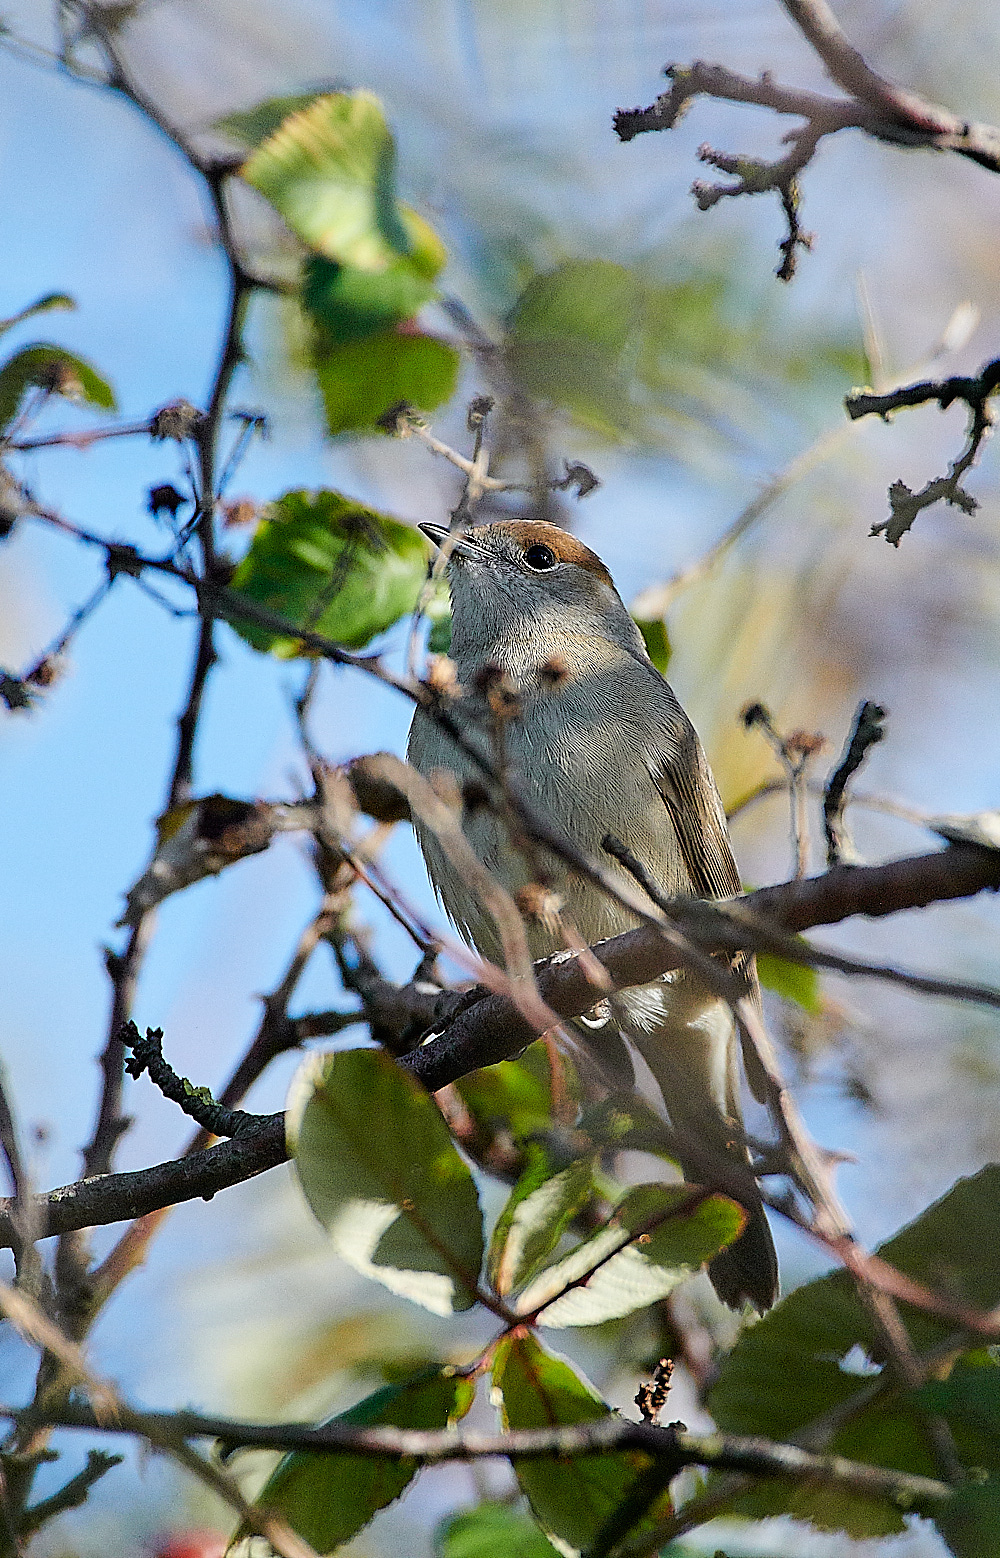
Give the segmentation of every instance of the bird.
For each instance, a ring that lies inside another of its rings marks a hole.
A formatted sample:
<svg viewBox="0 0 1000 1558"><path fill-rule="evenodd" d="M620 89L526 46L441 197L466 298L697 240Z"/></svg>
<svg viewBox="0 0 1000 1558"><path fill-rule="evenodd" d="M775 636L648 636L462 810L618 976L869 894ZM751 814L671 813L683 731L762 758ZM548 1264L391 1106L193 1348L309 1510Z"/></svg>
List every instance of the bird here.
<svg viewBox="0 0 1000 1558"><path fill-rule="evenodd" d="M609 836L625 845L668 897L728 898L742 891L722 804L698 735L668 683L656 669L603 561L574 535L542 519L505 519L455 532L428 522L419 527L444 554L452 608L451 660L463 695L452 716L483 732L490 730L489 689L502 681L512 712L502 722L502 763L517 776L522 795L578 850L599 859L635 892L635 881L602 848ZM602 1075L631 1085L626 1036L651 1070L676 1137L684 1178L703 1184L714 1152L736 1176L747 1220L741 1235L709 1264L709 1275L721 1300L738 1310L748 1301L761 1313L776 1301L778 1274L774 1244L750 1165L742 1123L738 1035L732 1008L688 968L638 988L620 991L575 1028ZM481 772L426 709L417 706L410 730L407 759L425 776L450 770L464 795L463 830L480 861L513 896L538 882L540 866L562 917L589 946L635 927L637 915L565 861L512 835L504 810L485 806ZM450 919L482 956L503 960L496 923L428 828L416 819L416 832L432 884ZM543 958L565 946L557 918L536 914L525 927L532 958ZM735 960L750 1000L760 1001L753 960ZM684 1140L697 1146L684 1161Z"/></svg>

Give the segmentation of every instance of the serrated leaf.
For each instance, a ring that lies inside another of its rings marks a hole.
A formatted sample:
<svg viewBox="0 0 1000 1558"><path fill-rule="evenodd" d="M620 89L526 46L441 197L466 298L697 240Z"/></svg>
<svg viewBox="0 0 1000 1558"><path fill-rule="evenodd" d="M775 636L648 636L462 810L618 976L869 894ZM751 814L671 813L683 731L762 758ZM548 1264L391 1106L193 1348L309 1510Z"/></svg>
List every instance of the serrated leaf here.
<svg viewBox="0 0 1000 1558"><path fill-rule="evenodd" d="M560 1541L582 1550L589 1547L604 1524L625 1500L637 1480L649 1467L652 1459L639 1451L574 1457L570 1460L547 1459L512 1461L517 1479L543 1529ZM545 1350L532 1335L518 1331L503 1338L496 1349L492 1380L499 1399L504 1430L543 1428L597 1420L610 1416L610 1408L567 1361ZM666 1488L636 1530L641 1531L671 1511Z"/></svg>
<svg viewBox="0 0 1000 1558"><path fill-rule="evenodd" d="M493 1234L487 1260L487 1272L495 1291L501 1296L506 1296L529 1280L556 1246L570 1222L588 1198L592 1188L594 1161L593 1157L582 1157L560 1167L547 1145L535 1142L526 1147L527 1166L502 1210Z"/></svg>
<svg viewBox="0 0 1000 1558"><path fill-rule="evenodd" d="M499 1502L484 1502L474 1509L463 1511L446 1519L435 1533L435 1558L559 1558L557 1551L548 1541L532 1518L524 1511Z"/></svg>
<svg viewBox="0 0 1000 1558"><path fill-rule="evenodd" d="M249 148L255 148L274 134L288 117L307 108L325 93L312 92L284 96L264 101L252 108L233 112L215 121L212 128L227 135Z"/></svg>
<svg viewBox="0 0 1000 1558"><path fill-rule="evenodd" d="M21 322L40 313L56 310L75 310L77 305L74 299L69 295L60 293L51 293L42 296L16 314L0 320L0 336Z"/></svg>
<svg viewBox="0 0 1000 1558"><path fill-rule="evenodd" d="M757 969L761 984L784 998L797 1004L813 1016L822 1010L822 997L821 984L818 970L810 965L798 963L774 954L764 953L757 955Z"/></svg>
<svg viewBox="0 0 1000 1558"><path fill-rule="evenodd" d="M415 213L399 205L395 192L395 145L377 98L368 91L326 94L284 120L274 134L261 144L242 167L242 176L270 201L291 229L309 247L330 260L366 271L383 271L399 259L408 259L418 273L431 280L444 263L444 250L431 229Z"/></svg>
<svg viewBox="0 0 1000 1558"><path fill-rule="evenodd" d="M247 554L234 575L231 588L306 629L315 630L349 647L362 647L414 608L427 571L427 547L418 531L339 494L330 490L288 492L267 507ZM234 610L230 617L233 627L255 648L289 658L301 653L298 639L282 637L240 621Z"/></svg>
<svg viewBox="0 0 1000 1558"><path fill-rule="evenodd" d="M958 1488L950 1500L935 1514L934 1522L956 1558L1000 1558L1000 1481L992 1480L981 1484L970 1483Z"/></svg>
<svg viewBox="0 0 1000 1558"><path fill-rule="evenodd" d="M634 618L642 636L647 652L654 666L662 675L666 676L671 654L671 647L665 621L661 618L644 619Z"/></svg>
<svg viewBox="0 0 1000 1558"><path fill-rule="evenodd" d="M327 428L331 434L360 430L375 431L378 419L401 401L423 410L431 410L450 399L457 385L460 357L457 351L438 338L415 331L399 330L369 336L340 346L317 345L312 360L324 406Z"/></svg>
<svg viewBox="0 0 1000 1558"><path fill-rule="evenodd" d="M799 1288L744 1334L723 1364L707 1404L721 1430L792 1441L807 1423L850 1400L865 1383L850 1366L850 1356L879 1357L879 1342L849 1274L842 1270ZM994 1165L963 1181L882 1247L878 1253L900 1270L977 1308L989 1310L1000 1301L1000 1271L995 1258L996 1228L1000 1215L1000 1167ZM828 1444L830 1452L927 1477L936 1475L917 1403L890 1392L859 1410ZM764 1483L732 1507L756 1517L787 1511L826 1529L842 1529L855 1536L875 1536L903 1530L902 1515L888 1503L832 1488L792 1487ZM1000 1438L971 1428L958 1412L950 1422L963 1462L1000 1475ZM930 1349L952 1334L951 1324L902 1305L909 1335L918 1354ZM774 1389L775 1380L791 1382L790 1388Z"/></svg>
<svg viewBox="0 0 1000 1558"><path fill-rule="evenodd" d="M393 330L395 326L412 318L437 291L432 283L417 273L409 261L400 260L379 273L337 264L315 254L309 257L304 268L301 302L320 330L325 345L338 346Z"/></svg>
<svg viewBox="0 0 1000 1558"><path fill-rule="evenodd" d="M294 1076L286 1107L287 1139L306 1198L338 1253L355 1269L437 1314L446 1314L473 1306L483 1253L482 1219L473 1178L456 1148L432 1097L379 1049L360 1049L308 1056Z"/></svg>
<svg viewBox="0 0 1000 1558"><path fill-rule="evenodd" d="M537 1324L547 1327L589 1325L620 1317L664 1297L740 1235L747 1216L737 1204L718 1194L706 1194L688 1185L645 1184L631 1188L620 1201L607 1225L543 1272L518 1297L515 1311L522 1316L537 1315Z"/></svg>
<svg viewBox="0 0 1000 1558"><path fill-rule="evenodd" d="M112 387L82 358L53 343L38 342L18 351L0 367L0 431L6 429L15 418L24 395L31 387L43 387L69 400L83 402L109 410L117 409Z"/></svg>
<svg viewBox="0 0 1000 1558"><path fill-rule="evenodd" d="M283 1457L258 1496L263 1505L281 1517L319 1553L329 1553L362 1529L378 1512L399 1497L417 1473L418 1465L412 1459L406 1460L345 1454L325 1455L312 1452L294 1452ZM387 1425L405 1429L441 1429L467 1412L474 1394L467 1381L450 1371L433 1370L424 1376L382 1389L330 1421L361 1427ZM246 1534L242 1529L234 1540Z"/></svg>

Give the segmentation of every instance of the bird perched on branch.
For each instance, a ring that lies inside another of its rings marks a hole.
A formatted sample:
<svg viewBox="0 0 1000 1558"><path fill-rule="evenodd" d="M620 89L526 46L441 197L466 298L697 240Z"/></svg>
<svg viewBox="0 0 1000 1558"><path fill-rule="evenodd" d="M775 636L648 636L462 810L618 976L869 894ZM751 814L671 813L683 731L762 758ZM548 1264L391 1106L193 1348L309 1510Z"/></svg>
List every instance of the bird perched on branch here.
<svg viewBox="0 0 1000 1558"><path fill-rule="evenodd" d="M574 847L603 861L635 893L635 883L602 848L609 835L624 844L667 896L729 897L741 891L721 801L696 733L667 682L656 670L603 562L575 537L544 521L504 521L453 535L438 525L420 526L433 544L450 549L447 567L452 603L452 657L465 695L454 710L492 762L516 775L522 792ZM713 1160L720 1168L715 1182L743 1203L749 1217L741 1236L710 1264L710 1276L721 1298L735 1308L747 1299L762 1312L774 1302L778 1283L775 1252L743 1138L739 1093L738 1042L733 1010L690 969L613 996L609 1021L594 1017L578 1025L581 1041L607 1079L632 1071L621 1032L643 1055L662 1094L686 1178L710 1184ZM534 914L527 927L532 957L541 958L565 945L559 919L590 945L634 927L636 915L592 881L520 832L509 811L483 804L482 774L430 715L418 708L410 731L409 759L425 776L441 769L454 771L466 797L463 826L474 851L502 885L524 905L540 880L557 908L555 915ZM475 891L449 860L431 830L417 823L417 833L433 884L451 918L484 956L502 960L498 927ZM736 965L750 999L759 999L753 964Z"/></svg>

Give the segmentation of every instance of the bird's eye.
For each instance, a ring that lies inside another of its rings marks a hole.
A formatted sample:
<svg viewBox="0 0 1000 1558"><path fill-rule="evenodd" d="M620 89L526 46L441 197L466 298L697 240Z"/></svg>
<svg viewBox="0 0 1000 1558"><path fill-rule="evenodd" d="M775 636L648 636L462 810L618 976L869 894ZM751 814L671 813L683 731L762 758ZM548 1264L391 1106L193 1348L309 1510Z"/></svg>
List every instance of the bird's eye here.
<svg viewBox="0 0 1000 1558"><path fill-rule="evenodd" d="M536 543L527 548L524 555L525 562L530 568L536 571L545 571L555 567L557 560L556 555L550 547L544 544Z"/></svg>

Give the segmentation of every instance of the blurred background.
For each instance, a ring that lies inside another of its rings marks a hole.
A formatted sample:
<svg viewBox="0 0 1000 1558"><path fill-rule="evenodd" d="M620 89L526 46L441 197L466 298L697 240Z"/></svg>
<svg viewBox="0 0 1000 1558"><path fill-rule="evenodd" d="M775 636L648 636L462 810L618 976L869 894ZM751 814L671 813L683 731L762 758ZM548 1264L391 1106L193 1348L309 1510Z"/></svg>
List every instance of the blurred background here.
<svg viewBox="0 0 1000 1558"><path fill-rule="evenodd" d="M842 396L864 378L971 372L1000 351L1000 181L964 160L884 147L848 131L825 143L804 177L803 225L817 236L790 286L774 280L782 220L776 197L732 200L700 215L689 195L699 143L772 157L788 124L763 111L698 100L677 130L620 144L610 129L614 109L652 102L666 61L704 59L826 90L819 63L774 0L531 0L272 0L249 9L233 0L151 0L122 7L118 40L135 78L173 120L210 141L216 119L277 95L330 86L373 89L398 139L400 195L430 219L449 249L443 288L496 336L531 278L572 261L614 261L638 281L645 303L629 352L610 368L551 385L536 431L552 460L585 459L603 486L558 514L605 558L627 602L696 562L759 494L797 462L781 493L716 565L669 598L670 679L700 729L728 805L778 771L763 739L737 718L747 700L762 699L781 726L825 733L818 778L835 764L860 697L889 708L888 737L872 754L859 788L927 812L968 813L998 804L997 448L988 444L969 483L980 509L926 511L897 551L868 536L897 477L915 489L944 470L965 437L961 407L848 426ZM74 640L66 673L35 708L0 720L1 1056L39 1187L74 1180L92 1123L109 999L102 948L120 946L122 895L148 861L193 653L195 623L171 615L123 579ZM78 311L19 326L14 346L44 335L90 358L112 382L129 421L179 396L204 404L225 318L225 275L196 179L172 145L128 103L61 70L46 0L8 0L0 51L4 316L50 290L72 294ZM484 1340L473 1321L438 1321L352 1275L331 1256L284 1169L214 1200L179 1208L93 1332L94 1360L142 1403L248 1414L319 1415L348 1406L396 1367L427 1356L466 1357ZM823 1144L853 1155L838 1181L863 1240L878 1241L1000 1149L1000 1035L994 1015L829 978L818 1014L776 1000L771 1010L809 1126ZM135 1020L163 1027L176 1068L213 1088L229 1073L318 898L306 850L294 837L165 903L140 983ZM289 488L333 486L409 521L447 521L459 474L411 441L327 434L286 303L256 295L230 405L267 412L272 437L251 446L230 491L264 502ZM971 118L1000 121L1000 13L966 0L856 0L837 6L844 29L876 69ZM305 668L255 653L224 626L195 758L195 792L286 798L306 784L291 711ZM160 551L166 535L145 509L148 487L177 477L174 447L115 439L86 450L42 449L18 465L42 499L85 527ZM42 1554L152 1553L170 1530L228 1526L226 1515L157 1463L132 1459L38 1542ZM31 666L101 579L101 558L44 527L23 523L0 552L0 664L15 673ZM830 942L925 970L995 980L996 904L981 900L839 929ZM314 706L313 734L332 761L405 744L408 706L365 679L324 666ZM455 1468L430 1472L350 1548L358 1554L429 1554L434 1522L505 1477ZM733 826L743 879L759 885L791 874L786 797L748 807ZM184 1125L146 1080L130 1085L119 1167L142 1167L180 1150ZM636 1385L628 1338L614 1326L557 1339L614 1402L628 1403ZM702 1533L690 1550L834 1556L866 1548L775 1521L749 1534ZM933 840L915 824L855 808L853 830L866 859L921 852ZM372 899L359 902L385 969L405 979L414 961L403 936ZM410 896L435 912L411 836L397 828L385 863ZM292 1012L342 1002L331 960L315 957ZM786 1288L823 1269L816 1251L777 1228ZM481 384L471 367L434 431L465 448L465 399ZM248 1108L279 1109L296 1057L283 1057L252 1091ZM7 1399L31 1381L29 1354L5 1337L0 1356ZM877 1551L923 1558L945 1551L920 1523ZM57 405L33 431L92 426L93 415ZM240 216L249 243L267 242L251 204ZM449 334L449 319L431 308L426 326ZM823 865L816 809L811 866Z"/></svg>

